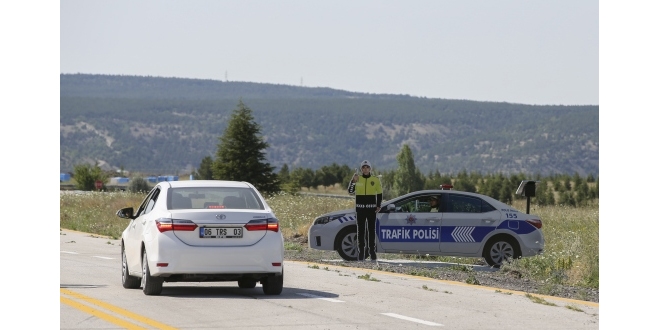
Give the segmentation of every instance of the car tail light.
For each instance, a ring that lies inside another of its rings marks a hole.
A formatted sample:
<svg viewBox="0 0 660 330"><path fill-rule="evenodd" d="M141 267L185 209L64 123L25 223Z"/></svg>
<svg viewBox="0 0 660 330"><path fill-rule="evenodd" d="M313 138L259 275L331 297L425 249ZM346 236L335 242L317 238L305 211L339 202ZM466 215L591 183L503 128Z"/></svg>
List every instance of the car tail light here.
<svg viewBox="0 0 660 330"><path fill-rule="evenodd" d="M539 229L543 228L542 227L542 221L539 219L530 219L525 221L530 224Z"/></svg>
<svg viewBox="0 0 660 330"><path fill-rule="evenodd" d="M161 233L172 230L177 231L193 231L198 227L193 221L189 220L181 220L166 218L161 218L155 221L158 229Z"/></svg>
<svg viewBox="0 0 660 330"><path fill-rule="evenodd" d="M243 226L246 230L250 231L269 230L275 232L279 232L279 221L274 218L269 219L264 219L252 220Z"/></svg>

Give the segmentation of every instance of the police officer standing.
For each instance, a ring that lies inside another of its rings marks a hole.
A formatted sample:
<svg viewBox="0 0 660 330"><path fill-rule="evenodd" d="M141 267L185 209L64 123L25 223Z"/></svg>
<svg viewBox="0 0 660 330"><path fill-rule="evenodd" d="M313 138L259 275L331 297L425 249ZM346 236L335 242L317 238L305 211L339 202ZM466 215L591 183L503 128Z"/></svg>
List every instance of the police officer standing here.
<svg viewBox="0 0 660 330"><path fill-rule="evenodd" d="M382 200L382 189L379 177L371 176L371 165L368 160L364 160L361 164L361 169L362 175L355 173L349 186L348 193L355 196L355 204L357 219L358 262L364 260L367 252L364 246L368 245L369 256L373 262L377 259L375 247L376 229L376 216L380 209Z"/></svg>

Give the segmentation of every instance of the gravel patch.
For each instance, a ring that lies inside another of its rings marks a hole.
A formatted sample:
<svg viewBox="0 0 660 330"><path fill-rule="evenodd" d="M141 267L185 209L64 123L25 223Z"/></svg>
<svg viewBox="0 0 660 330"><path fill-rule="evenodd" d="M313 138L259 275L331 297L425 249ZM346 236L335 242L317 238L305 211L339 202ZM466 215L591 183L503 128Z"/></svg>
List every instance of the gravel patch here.
<svg viewBox="0 0 660 330"><path fill-rule="evenodd" d="M485 263L481 265L464 265L436 262L423 262L405 259L402 255L380 253L378 262L365 261L359 262L346 262L334 251L320 251L303 246L301 250L285 250L285 260L290 260L376 270L404 274L421 276L443 280L448 280L503 289L523 292L531 294L545 295L599 303L599 289L563 285L543 282L527 278L522 278L520 274L514 271L506 271L489 267Z"/></svg>

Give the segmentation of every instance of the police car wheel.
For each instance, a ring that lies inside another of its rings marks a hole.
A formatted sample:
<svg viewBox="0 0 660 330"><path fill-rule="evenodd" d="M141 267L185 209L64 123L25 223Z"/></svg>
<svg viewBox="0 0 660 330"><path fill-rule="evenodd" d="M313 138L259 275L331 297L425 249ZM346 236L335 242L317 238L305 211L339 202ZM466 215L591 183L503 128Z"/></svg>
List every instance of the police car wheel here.
<svg viewBox="0 0 660 330"><path fill-rule="evenodd" d="M493 237L486 245L486 250L484 250L483 256L490 267L499 268L503 263L520 257L520 253L518 250L517 246L511 238L507 237Z"/></svg>
<svg viewBox="0 0 660 330"><path fill-rule="evenodd" d="M335 248L338 253L344 260L349 261L353 261L357 260L357 233L356 226L350 226L341 230L337 235L335 239Z"/></svg>

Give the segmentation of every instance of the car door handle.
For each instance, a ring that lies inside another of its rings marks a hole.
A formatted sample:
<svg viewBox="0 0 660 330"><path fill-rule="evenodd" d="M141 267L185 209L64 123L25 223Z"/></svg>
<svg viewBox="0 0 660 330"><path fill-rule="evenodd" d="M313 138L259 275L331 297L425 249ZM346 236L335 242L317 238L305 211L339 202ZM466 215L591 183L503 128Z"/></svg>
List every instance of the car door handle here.
<svg viewBox="0 0 660 330"><path fill-rule="evenodd" d="M492 223L496 220L493 219L482 219L483 222L488 223L486 224Z"/></svg>

